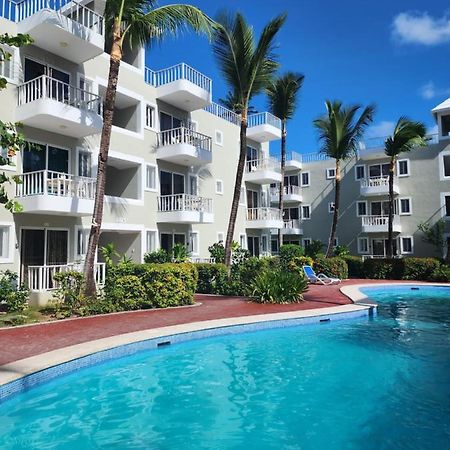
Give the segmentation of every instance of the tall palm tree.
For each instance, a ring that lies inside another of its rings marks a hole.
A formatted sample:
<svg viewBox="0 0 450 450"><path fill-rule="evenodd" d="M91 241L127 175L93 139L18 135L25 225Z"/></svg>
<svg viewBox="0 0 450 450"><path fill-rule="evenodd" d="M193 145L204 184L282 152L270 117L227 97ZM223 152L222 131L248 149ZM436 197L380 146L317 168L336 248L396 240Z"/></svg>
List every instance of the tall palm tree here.
<svg viewBox="0 0 450 450"><path fill-rule="evenodd" d="M304 75L292 72L288 72L271 82L266 90L268 95L270 112L277 117L281 119L282 125L281 150L281 182L279 188L279 209L283 212L284 188L284 180L286 157L287 121L291 119L295 112L297 101L297 95L303 84L304 79ZM282 230L278 229L278 235L279 249L282 244Z"/></svg>
<svg viewBox="0 0 450 450"><path fill-rule="evenodd" d="M86 289L86 295L91 296L95 294L94 265L102 221L106 176L106 171L119 71L124 49L124 44L128 43L131 48L142 47L152 40L160 40L168 35L176 35L188 26L197 32L203 32L212 37L214 22L196 7L180 4L168 5L157 7L155 0L107 0L104 14L105 24L107 35L111 40L110 63L108 81L104 103L103 122L98 161L97 181L94 208L85 265Z"/></svg>
<svg viewBox="0 0 450 450"><path fill-rule="evenodd" d="M234 16L223 14L217 20L219 25L216 30L213 49L221 71L241 110L240 117L240 150L226 240L225 245L225 263L229 268L231 264L231 246L233 238L246 157L248 117L248 110L250 101L255 95L264 91L270 82L278 66L274 52L274 43L275 37L284 23L286 18L285 14L279 16L269 22L263 29L257 43L253 29L239 12Z"/></svg>
<svg viewBox="0 0 450 450"><path fill-rule="evenodd" d="M332 101L327 100L326 105L327 113L314 121L314 125L319 133L319 138L322 146L320 152L329 157L335 159L335 192L334 211L332 225L326 255L328 257L332 256L339 215L340 197L341 169L341 162L351 157L356 154L358 143L368 125L372 122L375 110L373 105L367 106L357 119L356 116L361 107L360 105L351 105L347 107L343 107L342 102L336 100Z"/></svg>
<svg viewBox="0 0 450 450"><path fill-rule="evenodd" d="M232 91L228 91L225 98L221 98L219 99L219 103L226 108L236 113L237 114L241 114L242 109L242 105L240 105L238 95ZM248 112L247 110L248 115L257 113L257 111L255 107L251 105L248 106Z"/></svg>
<svg viewBox="0 0 450 450"><path fill-rule="evenodd" d="M410 120L406 117L402 116L398 120L391 136L386 139L385 144L385 154L390 158L389 177L389 206L388 229L387 258L392 258L394 254L393 224L394 216L394 182L396 166L399 153L410 152L413 148L427 145L426 136L426 126L421 122L415 122Z"/></svg>

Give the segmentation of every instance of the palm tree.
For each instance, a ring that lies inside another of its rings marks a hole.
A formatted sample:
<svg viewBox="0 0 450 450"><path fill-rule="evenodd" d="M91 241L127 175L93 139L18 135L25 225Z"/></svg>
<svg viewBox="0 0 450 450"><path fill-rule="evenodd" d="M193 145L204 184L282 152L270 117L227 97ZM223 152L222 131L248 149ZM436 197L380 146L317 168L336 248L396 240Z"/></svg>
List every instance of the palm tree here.
<svg viewBox="0 0 450 450"><path fill-rule="evenodd" d="M104 13L105 25L108 35L111 40L110 63L108 81L104 103L103 124L98 161L97 181L94 208L85 265L86 286L85 291L86 295L91 296L95 294L94 265L102 221L107 164L119 71L124 49L124 44L128 43L131 49L145 45L152 40L160 40L168 35L175 35L188 26L197 32L204 32L211 37L215 23L198 8L188 5L176 4L157 7L155 0L107 0Z"/></svg>
<svg viewBox="0 0 450 450"><path fill-rule="evenodd" d="M394 216L394 180L397 160L400 153L408 152L414 148L427 145L426 137L426 127L423 123L411 121L406 117L402 116L398 120L392 135L387 138L385 142L385 154L390 158L389 177L389 206L388 229L387 258L392 258L394 254L393 224Z"/></svg>
<svg viewBox="0 0 450 450"><path fill-rule="evenodd" d="M303 84L304 79L304 75L291 72L287 72L268 85L267 92L270 112L277 117L281 119L282 125L281 152L281 182L279 188L279 209L283 212L284 186L284 180L286 157L287 121L291 119L295 112L297 100L297 95ZM282 230L279 228L278 233L279 249L282 244Z"/></svg>
<svg viewBox="0 0 450 450"><path fill-rule="evenodd" d="M341 170L341 162L351 157L356 154L358 143L368 125L372 122L375 109L373 105L366 107L357 119L356 116L361 107L360 105L351 105L347 107L343 107L342 102L336 100L332 101L327 100L326 103L327 114L315 120L314 125L317 129L319 133L319 140L322 142L321 153L331 158L335 159L335 196L333 220L326 255L328 257L332 256L339 216L340 196Z"/></svg>
<svg viewBox="0 0 450 450"><path fill-rule="evenodd" d="M228 90L226 97L224 98L219 98L219 103L226 108L236 113L237 114L241 114L242 108L243 107L239 104L239 100L238 97L235 92L229 91ZM249 104L247 113L248 115L257 113L257 111L255 107Z"/></svg>
<svg viewBox="0 0 450 450"><path fill-rule="evenodd" d="M270 82L278 66L275 55L273 54L275 37L284 23L286 18L285 14L279 16L269 22L263 29L257 43L253 29L239 12L234 17L224 14L219 17L217 21L219 25L216 30L213 49L221 71L241 110L240 117L240 148L239 159L236 172L235 183L225 246L225 263L229 269L231 265L231 246L233 238L246 157L248 116L249 103L255 95L264 91Z"/></svg>

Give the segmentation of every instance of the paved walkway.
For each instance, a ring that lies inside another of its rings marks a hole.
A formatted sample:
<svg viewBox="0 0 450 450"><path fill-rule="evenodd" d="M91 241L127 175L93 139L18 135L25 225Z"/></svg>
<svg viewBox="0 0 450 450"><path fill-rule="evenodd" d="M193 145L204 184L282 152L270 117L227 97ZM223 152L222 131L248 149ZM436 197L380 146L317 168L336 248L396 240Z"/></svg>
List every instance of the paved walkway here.
<svg viewBox="0 0 450 450"><path fill-rule="evenodd" d="M279 305L262 305L254 303L245 298L202 295L196 295L196 301L201 304L195 306L160 310L149 310L129 312L75 319L71 319L13 328L0 329L0 366L4 364L57 349L106 337L137 331L187 323L224 318L321 308L352 303L349 299L340 292L339 288L343 285L366 283L377 283L367 280L349 280L338 286L311 286L305 296L305 301L299 304ZM382 280L377 282L387 282Z"/></svg>

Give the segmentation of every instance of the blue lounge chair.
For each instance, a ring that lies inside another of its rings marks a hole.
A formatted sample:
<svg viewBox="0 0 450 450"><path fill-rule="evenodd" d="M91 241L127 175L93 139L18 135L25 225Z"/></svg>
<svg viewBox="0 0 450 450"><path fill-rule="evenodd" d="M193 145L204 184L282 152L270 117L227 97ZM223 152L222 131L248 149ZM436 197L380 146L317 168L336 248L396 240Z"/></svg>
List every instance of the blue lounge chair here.
<svg viewBox="0 0 450 450"><path fill-rule="evenodd" d="M334 284L338 284L342 281L338 278L333 278L326 275L322 273L316 274L312 267L305 265L307 266L303 266L303 271L307 279L310 283L316 284L329 285Z"/></svg>

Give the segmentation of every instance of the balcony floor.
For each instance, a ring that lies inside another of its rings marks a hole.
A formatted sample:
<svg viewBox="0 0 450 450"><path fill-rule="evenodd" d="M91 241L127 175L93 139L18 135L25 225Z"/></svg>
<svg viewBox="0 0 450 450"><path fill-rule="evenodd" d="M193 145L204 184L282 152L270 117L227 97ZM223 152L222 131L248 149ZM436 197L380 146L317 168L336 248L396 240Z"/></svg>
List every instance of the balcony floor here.
<svg viewBox="0 0 450 450"><path fill-rule="evenodd" d="M207 150L201 149L189 144L174 144L172 145L162 146L157 149L156 158L162 160L184 166L197 166L211 163L212 159L212 152Z"/></svg>
<svg viewBox="0 0 450 450"><path fill-rule="evenodd" d="M182 79L166 84L162 85L157 88L157 98L182 110L190 112L201 109L207 106L211 103L211 93L206 90L187 80Z"/></svg>

